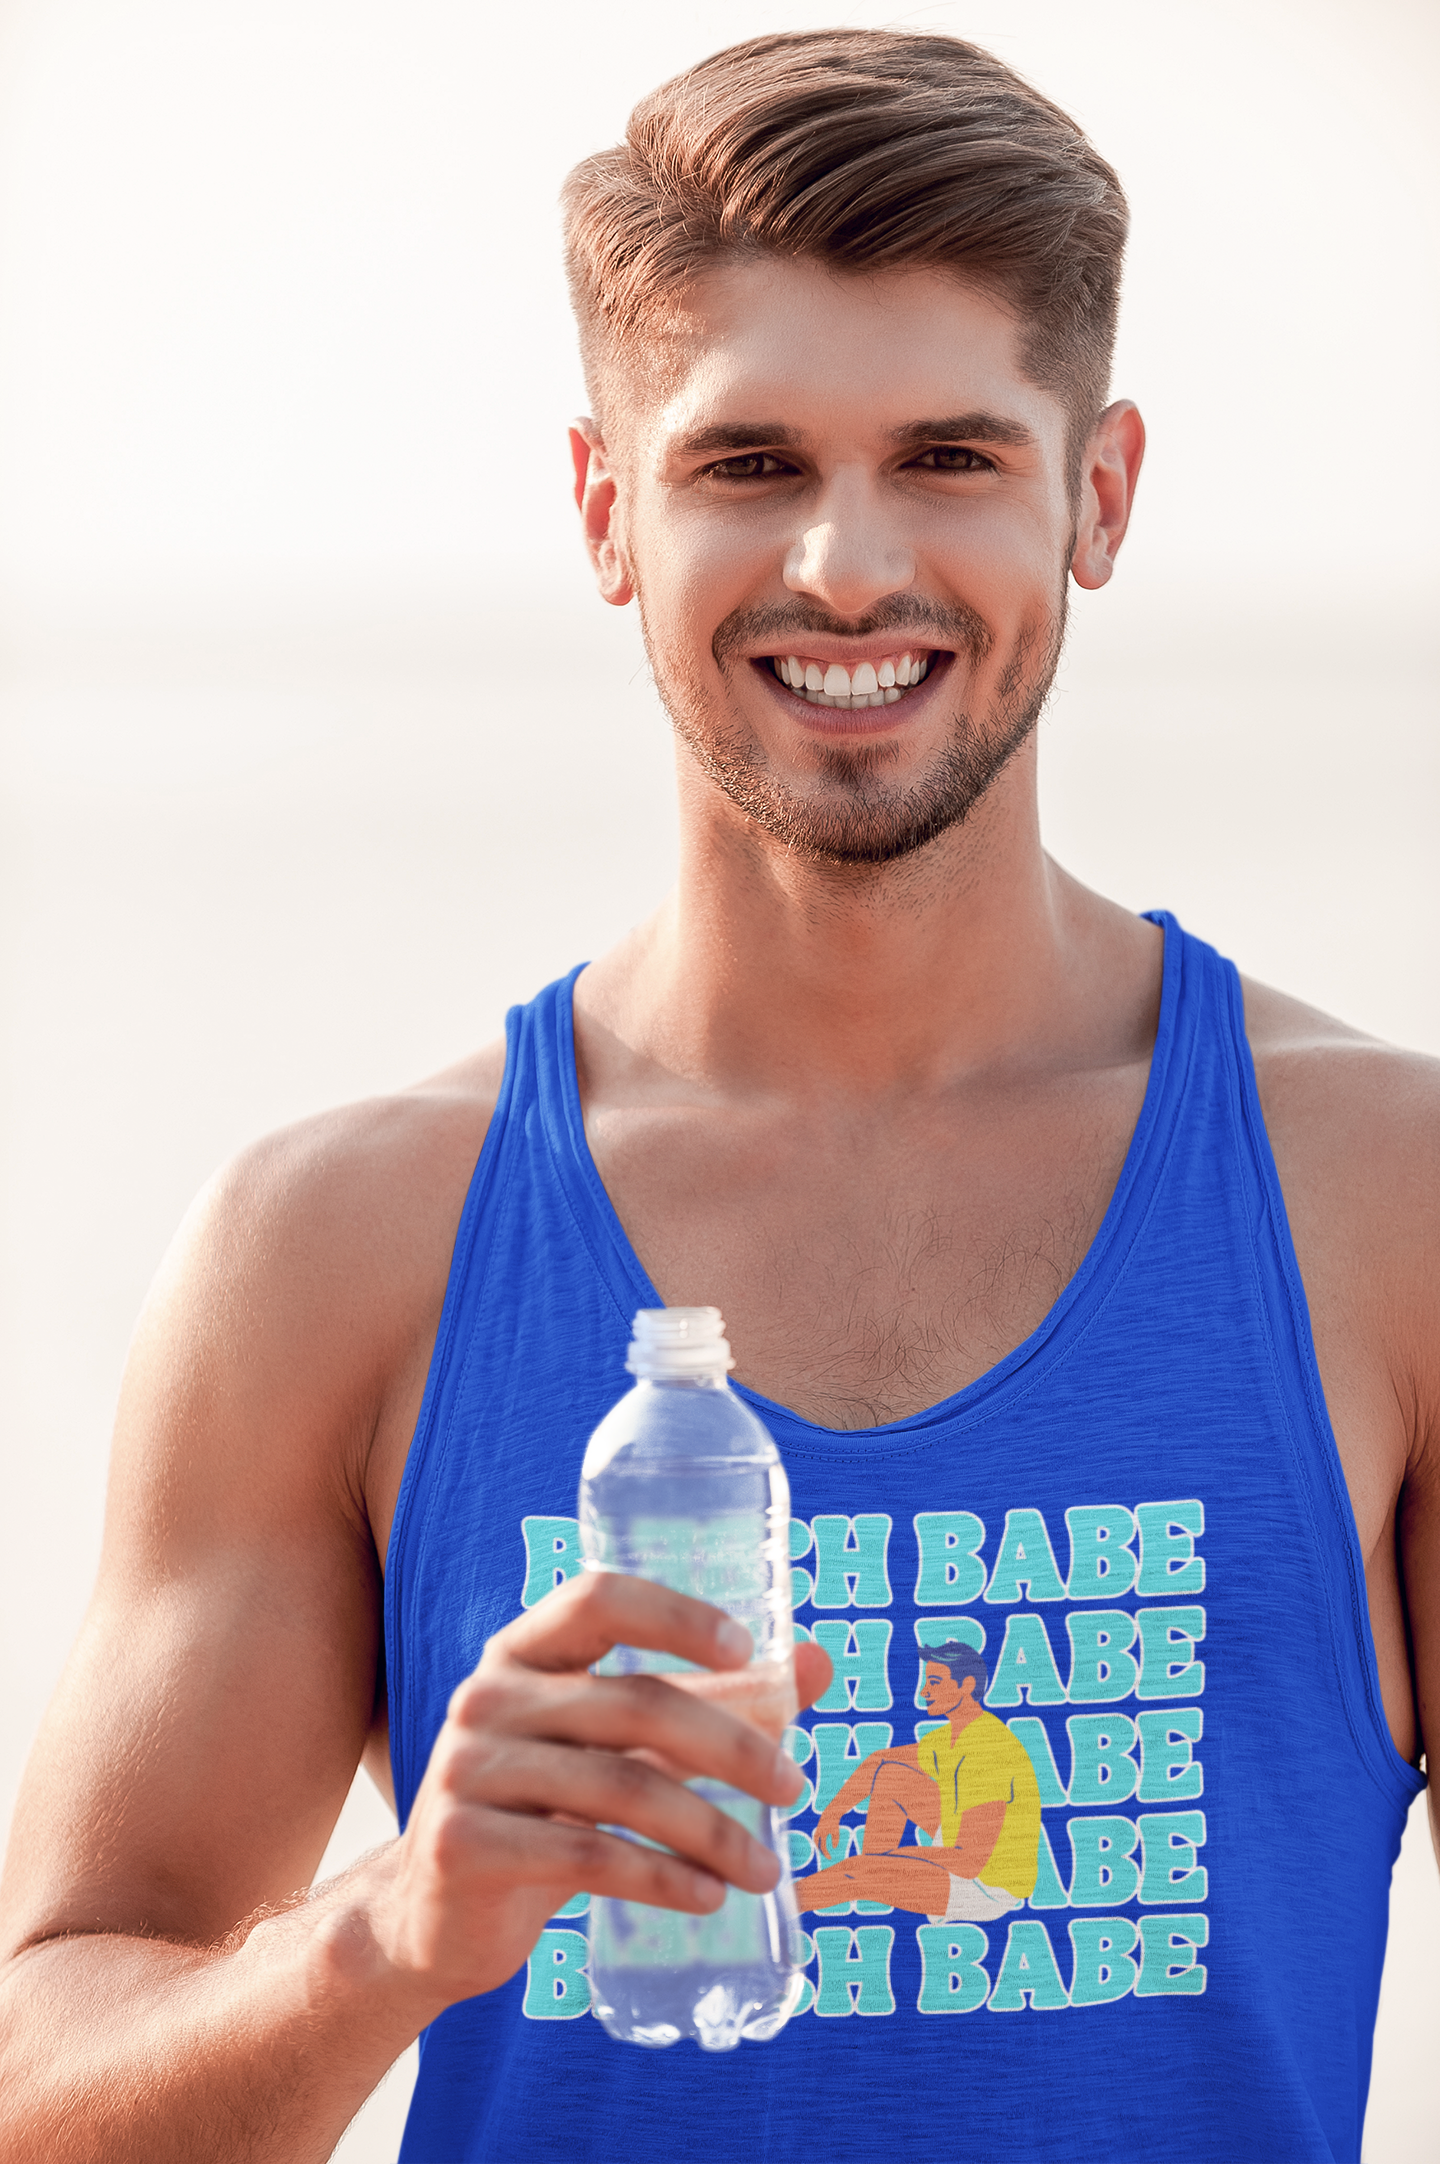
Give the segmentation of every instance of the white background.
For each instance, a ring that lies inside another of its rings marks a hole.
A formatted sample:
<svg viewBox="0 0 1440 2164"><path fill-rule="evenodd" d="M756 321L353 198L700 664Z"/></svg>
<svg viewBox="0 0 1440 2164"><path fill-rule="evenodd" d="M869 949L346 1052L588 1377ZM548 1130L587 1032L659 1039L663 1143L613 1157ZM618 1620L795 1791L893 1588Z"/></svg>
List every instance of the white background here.
<svg viewBox="0 0 1440 2164"><path fill-rule="evenodd" d="M632 100L665 74L748 32L843 20L947 28L997 49L1078 116L1126 180L1136 219L1117 387L1142 401L1152 446L1128 553L1112 589L1077 599L1075 632L1042 742L1050 846L1074 870L1136 908L1165 903L1249 968L1378 1033L1440 1052L1436 738L1428 604L1435 583L1438 11L1419 0L989 0L905 12L630 1L509 11L441 0L14 0L0 7L0 962L4 997L0 1415L6 1509L0 1528L0 1817L83 1606L97 1551L108 1423L130 1323L170 1231L200 1180L245 1138L315 1107L410 1079L497 1033L505 1007L633 922L664 889L673 857L667 745L633 627L589 596L566 498L565 420L583 404L560 278L554 199L568 164L617 138ZM1400 1871L1366 2154L1371 2164L1418 2164L1434 2152L1440 1899L1415 1818ZM394 2157L408 2074L402 2068L341 2145L349 2164ZM386 1834L383 1812L359 1785L332 1846L331 1865Z"/></svg>

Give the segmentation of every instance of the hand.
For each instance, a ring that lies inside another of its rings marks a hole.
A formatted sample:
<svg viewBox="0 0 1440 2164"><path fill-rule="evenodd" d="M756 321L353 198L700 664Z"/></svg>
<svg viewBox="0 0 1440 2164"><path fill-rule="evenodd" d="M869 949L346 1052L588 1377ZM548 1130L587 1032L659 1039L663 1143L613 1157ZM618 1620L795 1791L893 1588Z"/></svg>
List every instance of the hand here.
<svg viewBox="0 0 1440 2164"><path fill-rule="evenodd" d="M588 1572L570 1581L490 1640L476 1670L454 1693L403 1837L396 1843L368 1922L383 1959L433 2014L458 1999L498 1987L527 1957L544 1922L578 1890L700 1914L718 1910L728 1885L763 1894L777 1882L779 1861L732 1819L683 1785L683 1775L707 1774L774 1806L794 1801L804 1780L786 1752L752 1725L657 1676L596 1677L589 1668L618 1642L669 1652L716 1671L740 1669L754 1653L748 1632L715 1607L637 1578ZM819 1649L803 1642L796 1647L799 1702L809 1704L828 1682L829 1664ZM642 1845L600 1830L604 1824L626 1826L664 1849Z"/></svg>
<svg viewBox="0 0 1440 2164"><path fill-rule="evenodd" d="M827 1861L835 1860L833 1854L842 1844L842 1811L837 1798L828 1805L818 1821L814 1836L815 1847L818 1854Z"/></svg>

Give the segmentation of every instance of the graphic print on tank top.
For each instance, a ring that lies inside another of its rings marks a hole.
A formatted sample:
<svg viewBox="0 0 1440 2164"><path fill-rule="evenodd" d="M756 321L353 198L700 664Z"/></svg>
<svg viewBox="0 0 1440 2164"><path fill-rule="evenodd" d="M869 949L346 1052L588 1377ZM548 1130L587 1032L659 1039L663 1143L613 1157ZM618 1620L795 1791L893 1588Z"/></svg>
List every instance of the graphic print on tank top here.
<svg viewBox="0 0 1440 2164"><path fill-rule="evenodd" d="M787 1816L797 1905L815 1919L806 1941L810 1977L796 2016L894 2015L896 1935L914 1930L920 2014L1109 2006L1128 1996L1186 1999L1205 1990L1209 1879L1203 1754L1205 1662L1195 1651L1206 1635L1203 1501L1192 1498L1126 1505L1073 1504L1064 1513L1069 1568L1062 1574L1043 1510L1011 1507L997 1538L967 1509L916 1512L906 1554L888 1513L828 1514L790 1523L796 1631L825 1647L835 1672L830 1688L786 1739L808 1782ZM547 1929L529 1962L522 2010L531 2020L573 2019L590 2011L582 1919L590 1904L582 1894ZM520 1605L531 1606L582 1567L575 1518L525 1517ZM966 1870L954 1873L931 1855L964 1842Z"/></svg>
<svg viewBox="0 0 1440 2164"><path fill-rule="evenodd" d="M425 2032L404 2164L576 2164L651 2153L675 2164L838 2164L933 2152L938 2135L977 2164L1358 2164L1392 1863L1419 1775L1393 1751L1381 1706L1359 1552L1229 964L1166 918L1162 1006L1146 1098L1115 1194L1081 1267L1034 1334L973 1385L926 1412L867 1431L827 1431L743 1390L777 1442L790 1480L796 1622L831 1654L835 1681L789 1736L808 1789L787 1820L808 1955L805 2007L773 2041L719 2054L614 2043L589 2013L583 1895L549 1922L528 1962L502 1987L452 2008ZM634 1312L659 1305L589 1156L574 1060L570 977L510 1015L505 1081L460 1223L439 1334L386 1559L385 1620L392 1756L403 1823L453 1692L497 1630L579 1567L575 1495L586 1438L629 1383L623 1364ZM963 1850L954 1872L926 1852Z"/></svg>

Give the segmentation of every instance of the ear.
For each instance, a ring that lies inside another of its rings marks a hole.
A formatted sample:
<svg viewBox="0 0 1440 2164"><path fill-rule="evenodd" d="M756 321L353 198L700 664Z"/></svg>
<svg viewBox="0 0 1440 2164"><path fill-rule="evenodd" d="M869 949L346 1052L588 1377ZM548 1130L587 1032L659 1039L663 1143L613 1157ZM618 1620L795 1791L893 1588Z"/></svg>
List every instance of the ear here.
<svg viewBox="0 0 1440 2164"><path fill-rule="evenodd" d="M1075 545L1071 561L1071 573L1081 588L1098 589L1109 581L1126 532L1145 447L1145 430L1138 410L1130 400L1119 400L1106 409L1087 443L1082 463Z"/></svg>
<svg viewBox="0 0 1440 2164"><path fill-rule="evenodd" d="M625 606L633 598L634 585L619 533L617 482L597 426L589 417L577 420L569 431L575 475L574 494L581 516L585 542L602 598L616 606Z"/></svg>

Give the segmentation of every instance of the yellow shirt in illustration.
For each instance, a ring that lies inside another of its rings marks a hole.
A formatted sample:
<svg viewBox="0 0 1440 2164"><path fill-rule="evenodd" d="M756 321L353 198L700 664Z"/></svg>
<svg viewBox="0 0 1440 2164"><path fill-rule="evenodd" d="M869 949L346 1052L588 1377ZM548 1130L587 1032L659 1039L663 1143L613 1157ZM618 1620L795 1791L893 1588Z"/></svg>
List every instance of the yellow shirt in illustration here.
<svg viewBox="0 0 1440 2164"><path fill-rule="evenodd" d="M940 1843L952 1847L964 1813L978 1805L995 1801L1006 1803L1006 1815L993 1853L978 1875L984 1883L1025 1899L1035 1890L1041 1807L1037 1779L1025 1749L997 1717L982 1711L955 1738L948 1723L927 1733L918 1742L918 1766L938 1785L941 1800Z"/></svg>

